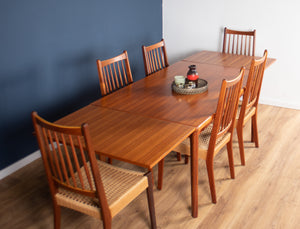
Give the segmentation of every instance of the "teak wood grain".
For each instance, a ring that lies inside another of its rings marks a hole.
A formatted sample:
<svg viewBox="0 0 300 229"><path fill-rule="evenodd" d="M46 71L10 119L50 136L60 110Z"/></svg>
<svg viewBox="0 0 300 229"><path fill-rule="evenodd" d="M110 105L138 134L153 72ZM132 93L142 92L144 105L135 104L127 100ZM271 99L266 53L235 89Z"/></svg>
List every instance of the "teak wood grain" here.
<svg viewBox="0 0 300 229"><path fill-rule="evenodd" d="M232 79L239 74L240 69L220 66L214 66L207 64L196 64L199 73L199 77L208 81L208 91L202 94L190 95L180 95L172 91L171 85L175 75L185 75L191 62L182 61L174 64L128 86L117 91L113 95L109 95L92 103L92 105L99 106L132 113L167 121L192 126L196 128L201 127L202 123L214 113L217 105L222 79Z"/></svg>
<svg viewBox="0 0 300 229"><path fill-rule="evenodd" d="M175 147L186 138L194 131L193 127L183 125L164 121L141 116L96 106L89 105L55 122L57 124L72 126L77 126L88 122L90 131L91 139L95 148L95 152L108 157L126 162L146 168L151 169Z"/></svg>
<svg viewBox="0 0 300 229"><path fill-rule="evenodd" d="M186 58L183 59L186 61L194 62L196 63L209 64L227 67L239 68L239 70L241 66L243 66L247 69L250 69L251 62L253 58L257 59L262 57L255 57L242 55L230 54L223 53L210 51L202 51L190 56ZM266 64L266 68L267 68L271 65L277 60L273 58L268 58Z"/></svg>
<svg viewBox="0 0 300 229"><path fill-rule="evenodd" d="M239 72L241 67L244 66L249 69L252 59L257 57L248 56L227 54L217 52L203 51L152 74L151 75L115 92L113 95L109 95L92 103L94 105L132 113L154 118L188 125L199 128L206 119L215 112L216 107L222 80L224 79L229 80L233 79ZM171 86L175 75L187 75L188 67L191 63L195 64L200 78L207 80L208 84L208 91L202 94L190 95L180 95L172 91ZM266 68L273 63L276 59L268 58ZM245 85L249 71L245 70L244 85Z"/></svg>

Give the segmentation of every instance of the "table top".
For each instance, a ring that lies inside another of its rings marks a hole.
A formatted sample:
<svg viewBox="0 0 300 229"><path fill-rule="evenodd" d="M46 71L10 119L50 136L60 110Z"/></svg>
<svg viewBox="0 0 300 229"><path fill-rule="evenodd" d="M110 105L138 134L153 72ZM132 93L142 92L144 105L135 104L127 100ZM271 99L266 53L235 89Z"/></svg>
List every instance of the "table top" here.
<svg viewBox="0 0 300 229"><path fill-rule="evenodd" d="M242 66L249 66L253 57L229 54L225 54L217 52L207 51L202 51L153 74L119 90L92 103L92 105L99 106L132 113L167 121L192 126L200 129L205 120L215 113L221 85L223 79L229 80L235 78L239 73ZM200 78L205 79L208 83L208 91L201 94L189 95L183 95L173 92L171 86L175 75L186 75L190 64L195 64ZM247 78L249 70L245 70L244 85L246 85ZM276 60L269 58L268 66Z"/></svg>
<svg viewBox="0 0 300 229"><path fill-rule="evenodd" d="M91 137L94 148L96 152L114 159L116 159L150 169L152 168L181 142L191 134L195 130L192 127L151 118L96 106L89 105L75 112L70 114L55 122L57 124L73 126L79 126L83 123L88 123Z"/></svg>
<svg viewBox="0 0 300 229"><path fill-rule="evenodd" d="M209 64L227 67L231 67L240 68L243 66L247 69L249 69L253 58L257 59L263 57L255 56L257 57L250 56L231 54L227 54L219 52L207 51L202 51L183 59L184 61L188 61L198 63ZM267 61L266 64L266 68L267 68L276 61L276 59L267 57Z"/></svg>
<svg viewBox="0 0 300 229"><path fill-rule="evenodd" d="M202 123L215 112L221 86L222 79L232 79L238 75L241 69L219 66L214 66L207 64L196 63L198 73L200 78L205 79L208 83L208 90L201 94L187 95L183 95L173 92L171 86L175 75L185 75L188 70L188 66L192 63L185 61L180 61L143 79L136 82L98 100L92 103L92 105L99 106L132 113L167 121L192 126L196 128L200 128Z"/></svg>

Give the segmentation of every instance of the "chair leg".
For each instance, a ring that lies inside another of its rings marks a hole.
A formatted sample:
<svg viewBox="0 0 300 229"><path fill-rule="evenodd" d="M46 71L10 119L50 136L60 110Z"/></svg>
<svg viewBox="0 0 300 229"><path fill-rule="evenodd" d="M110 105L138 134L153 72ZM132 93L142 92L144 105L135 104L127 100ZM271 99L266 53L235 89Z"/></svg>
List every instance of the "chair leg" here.
<svg viewBox="0 0 300 229"><path fill-rule="evenodd" d="M61 219L61 208L58 204L57 206L57 203L53 203L54 217L54 228L56 229L60 229Z"/></svg>
<svg viewBox="0 0 300 229"><path fill-rule="evenodd" d="M233 179L235 178L234 163L233 155L232 140L230 140L227 144L227 150L229 163L231 178Z"/></svg>
<svg viewBox="0 0 300 229"><path fill-rule="evenodd" d="M237 127L236 129L237 133L238 141L240 154L241 164L244 165L245 165L244 147L243 134L243 125L242 127L238 126Z"/></svg>
<svg viewBox="0 0 300 229"><path fill-rule="evenodd" d="M107 163L112 164L112 159L111 158L107 158Z"/></svg>
<svg viewBox="0 0 300 229"><path fill-rule="evenodd" d="M157 189L160 190L162 189L163 181L163 175L164 163L164 159L163 159L159 162L158 167L158 182Z"/></svg>
<svg viewBox="0 0 300 229"><path fill-rule="evenodd" d="M106 219L102 221L103 223L103 228L106 229L111 229L112 225L112 219L110 218L111 219Z"/></svg>
<svg viewBox="0 0 300 229"><path fill-rule="evenodd" d="M106 161L106 157L102 155L99 155L99 158L100 160L105 162Z"/></svg>
<svg viewBox="0 0 300 229"><path fill-rule="evenodd" d="M157 228L156 221L155 209L154 204L153 189L153 185L152 180L151 182L153 176L151 172L148 172L147 174L148 182L147 195L148 205L150 217L151 223L151 227L152 229L156 229Z"/></svg>
<svg viewBox="0 0 300 229"><path fill-rule="evenodd" d="M187 155L185 155L185 164L188 164L189 162L189 156Z"/></svg>
<svg viewBox="0 0 300 229"><path fill-rule="evenodd" d="M178 151L177 154L177 161L181 161L181 155Z"/></svg>
<svg viewBox="0 0 300 229"><path fill-rule="evenodd" d="M257 122L257 114L256 112L254 116L252 116L252 121L251 119L252 125L252 142L255 142L255 146L258 147L259 147L258 133Z"/></svg>
<svg viewBox="0 0 300 229"><path fill-rule="evenodd" d="M212 201L213 203L217 203L216 196L215 183L214 179L213 164L213 160L210 161L206 160L206 164L208 175L209 182L211 194Z"/></svg>

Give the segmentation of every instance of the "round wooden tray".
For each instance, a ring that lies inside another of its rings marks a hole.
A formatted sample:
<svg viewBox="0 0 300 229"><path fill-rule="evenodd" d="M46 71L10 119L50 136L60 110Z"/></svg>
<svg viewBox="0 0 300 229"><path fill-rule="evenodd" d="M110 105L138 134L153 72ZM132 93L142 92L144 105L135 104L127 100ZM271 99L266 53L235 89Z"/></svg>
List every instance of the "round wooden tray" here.
<svg viewBox="0 0 300 229"><path fill-rule="evenodd" d="M207 91L208 89L208 84L206 80L202 79L198 79L197 87L195 88L181 88L177 87L174 81L173 80L172 87L173 91L179 94L191 95L192 94L199 94Z"/></svg>

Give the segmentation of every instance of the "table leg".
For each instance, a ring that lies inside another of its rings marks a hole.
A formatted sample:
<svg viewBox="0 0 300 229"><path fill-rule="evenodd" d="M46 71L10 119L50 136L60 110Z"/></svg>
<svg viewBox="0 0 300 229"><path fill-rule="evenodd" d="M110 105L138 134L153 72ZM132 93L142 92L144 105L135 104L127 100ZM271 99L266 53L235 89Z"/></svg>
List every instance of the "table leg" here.
<svg viewBox="0 0 300 229"><path fill-rule="evenodd" d="M158 182L157 189L160 190L162 189L163 181L163 173L164 163L164 159L163 159L159 162L158 167Z"/></svg>
<svg viewBox="0 0 300 229"><path fill-rule="evenodd" d="M198 135L197 131L193 131L195 132L190 136L191 152L191 197L192 213L192 217L196 218L198 215Z"/></svg>

